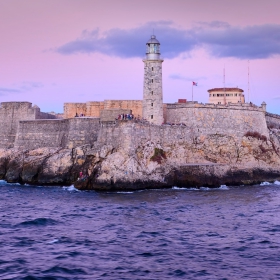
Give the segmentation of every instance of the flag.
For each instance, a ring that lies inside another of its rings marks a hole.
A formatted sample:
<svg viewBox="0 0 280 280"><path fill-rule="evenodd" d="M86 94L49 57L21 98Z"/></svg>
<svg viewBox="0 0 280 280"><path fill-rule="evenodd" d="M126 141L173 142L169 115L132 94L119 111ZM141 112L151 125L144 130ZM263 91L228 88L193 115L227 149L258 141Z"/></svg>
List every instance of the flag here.
<svg viewBox="0 0 280 280"><path fill-rule="evenodd" d="M191 82L193 83L193 86L197 86L199 84L195 82Z"/></svg>

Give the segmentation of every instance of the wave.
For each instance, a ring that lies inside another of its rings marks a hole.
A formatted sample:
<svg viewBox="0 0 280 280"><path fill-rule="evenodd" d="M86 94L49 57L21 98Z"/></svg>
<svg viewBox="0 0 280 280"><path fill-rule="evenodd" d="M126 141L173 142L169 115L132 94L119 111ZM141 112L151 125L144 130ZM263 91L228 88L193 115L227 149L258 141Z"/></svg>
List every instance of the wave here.
<svg viewBox="0 0 280 280"><path fill-rule="evenodd" d="M8 183L8 182L4 180L0 180L0 185L22 185L19 183Z"/></svg>
<svg viewBox="0 0 280 280"><path fill-rule="evenodd" d="M271 185L273 183L268 182L264 181L266 182L263 182L259 185L262 186Z"/></svg>
<svg viewBox="0 0 280 280"><path fill-rule="evenodd" d="M225 185L221 185L218 189L223 190L229 190L229 187Z"/></svg>
<svg viewBox="0 0 280 280"><path fill-rule="evenodd" d="M66 186L62 187L63 189L71 192L76 191L74 192L78 192L81 191L76 188L74 187L76 186L72 185L70 186Z"/></svg>
<svg viewBox="0 0 280 280"><path fill-rule="evenodd" d="M173 186L172 189L175 190L200 190L197 188L190 187L192 188L181 187Z"/></svg>
<svg viewBox="0 0 280 280"><path fill-rule="evenodd" d="M59 239L54 239L52 240L46 243L49 244L53 244L59 242Z"/></svg>
<svg viewBox="0 0 280 280"><path fill-rule="evenodd" d="M276 185L280 185L280 181L277 181L277 180L273 183Z"/></svg>
<svg viewBox="0 0 280 280"><path fill-rule="evenodd" d="M16 225L17 226L41 226L54 225L58 223L57 221L49 218L35 218L37 219L22 222Z"/></svg>
<svg viewBox="0 0 280 280"><path fill-rule="evenodd" d="M115 193L128 194L135 193L132 191L118 191Z"/></svg>

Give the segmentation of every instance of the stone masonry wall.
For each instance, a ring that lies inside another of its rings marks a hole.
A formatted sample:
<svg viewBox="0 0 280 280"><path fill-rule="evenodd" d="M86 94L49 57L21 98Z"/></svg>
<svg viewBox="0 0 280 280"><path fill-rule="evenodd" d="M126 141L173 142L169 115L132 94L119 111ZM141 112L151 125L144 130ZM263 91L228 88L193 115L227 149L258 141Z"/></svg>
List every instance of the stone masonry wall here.
<svg viewBox="0 0 280 280"><path fill-rule="evenodd" d="M66 147L71 148L86 144L90 144L93 145L93 144L97 139L100 127L100 120L99 118L87 117L82 117L80 118L76 118L68 119L69 125Z"/></svg>
<svg viewBox="0 0 280 280"><path fill-rule="evenodd" d="M64 147L66 146L69 127L69 121L65 120L34 120L30 121L20 121L19 123L17 136L15 142L15 147L21 149L34 149L42 147Z"/></svg>
<svg viewBox="0 0 280 280"><path fill-rule="evenodd" d="M132 112L136 118L137 117L142 118L142 100L105 100L104 103L104 109L119 109L132 110Z"/></svg>
<svg viewBox="0 0 280 280"><path fill-rule="evenodd" d="M280 128L280 115L268 113L266 113L266 120L269 127L274 128Z"/></svg>
<svg viewBox="0 0 280 280"><path fill-rule="evenodd" d="M142 100L105 100L101 102L95 101L97 102L75 103L65 103L64 106L64 119L76 117L75 116L77 112L78 115L82 114L81 113L88 117L100 117L101 115L102 110L111 109L117 109L132 110L133 113L135 117L143 118L142 117Z"/></svg>
<svg viewBox="0 0 280 280"><path fill-rule="evenodd" d="M99 118L91 118L84 117L80 118L65 119L49 120L43 120L21 121L19 123L17 136L15 142L15 147L21 149L35 149L41 147L52 147L71 148L82 145L87 144L92 144L96 141L100 126L99 122Z"/></svg>
<svg viewBox="0 0 280 280"><path fill-rule="evenodd" d="M16 135L19 120L32 120L44 117L47 118L55 117L48 114L40 112L40 108L36 106L32 107L32 103L28 102L1 102L0 113L0 147L5 148L9 148L13 147Z"/></svg>
<svg viewBox="0 0 280 280"><path fill-rule="evenodd" d="M64 119L70 118L74 118L77 112L78 115L82 114L87 115L87 108L86 103L64 103Z"/></svg>
<svg viewBox="0 0 280 280"><path fill-rule="evenodd" d="M131 114L131 110L127 109L106 109L101 111L100 120L102 122L110 122L115 121L118 116L122 114Z"/></svg>
<svg viewBox="0 0 280 280"><path fill-rule="evenodd" d="M166 122L173 124L182 124L188 127L191 131L195 131L204 134L214 133L221 134L229 134L238 137L242 137L247 131L256 131L268 137L268 131L265 116L265 112L261 107L253 106L246 104L223 106L225 105L213 105L215 104L208 105L195 103L191 104L186 103L184 104L167 104L167 111Z"/></svg>

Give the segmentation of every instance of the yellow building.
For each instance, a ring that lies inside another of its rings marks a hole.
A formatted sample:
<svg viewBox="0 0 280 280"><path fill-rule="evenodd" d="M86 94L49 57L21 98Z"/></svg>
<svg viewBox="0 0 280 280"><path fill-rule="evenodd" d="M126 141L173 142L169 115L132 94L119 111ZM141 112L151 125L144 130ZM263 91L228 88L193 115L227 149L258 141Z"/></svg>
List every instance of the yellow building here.
<svg viewBox="0 0 280 280"><path fill-rule="evenodd" d="M214 88L209 90L208 89L209 97L209 103L220 104L225 105L229 103L245 103L245 97L243 93L244 92L242 89L236 88Z"/></svg>

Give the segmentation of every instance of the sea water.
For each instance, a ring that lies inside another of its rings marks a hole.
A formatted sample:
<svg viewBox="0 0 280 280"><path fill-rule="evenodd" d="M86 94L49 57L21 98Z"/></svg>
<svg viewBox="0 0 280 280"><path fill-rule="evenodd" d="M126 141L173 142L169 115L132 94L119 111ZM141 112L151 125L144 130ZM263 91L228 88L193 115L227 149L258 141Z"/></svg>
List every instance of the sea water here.
<svg viewBox="0 0 280 280"><path fill-rule="evenodd" d="M46 187L10 184L0 180L0 208L1 212L0 229L0 279L156 279L280 279L280 182L238 187L224 186L215 189L203 188L179 188L175 186L171 189L138 191L132 192L100 193L92 191L79 191L72 187Z"/></svg>

